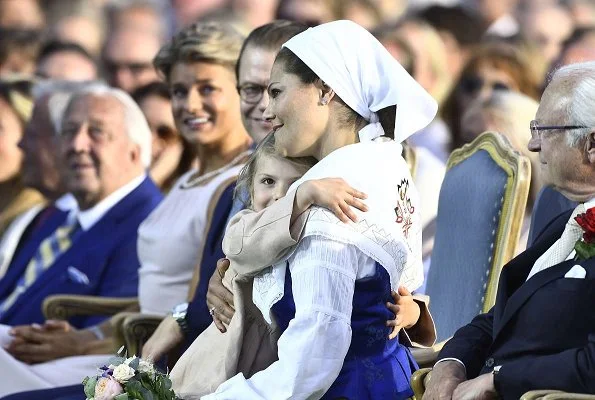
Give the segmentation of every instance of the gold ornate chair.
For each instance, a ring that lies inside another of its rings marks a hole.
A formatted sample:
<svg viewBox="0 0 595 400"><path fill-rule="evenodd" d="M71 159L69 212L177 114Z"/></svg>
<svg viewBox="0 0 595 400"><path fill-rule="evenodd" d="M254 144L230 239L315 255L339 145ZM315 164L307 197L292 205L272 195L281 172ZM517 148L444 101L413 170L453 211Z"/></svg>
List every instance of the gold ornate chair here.
<svg viewBox="0 0 595 400"><path fill-rule="evenodd" d="M472 142L453 152L449 158L446 172L440 193L435 240L430 269L427 280L426 294L430 296L430 308L436 325L438 344L430 349L414 349L413 354L422 368L433 365L440 349L459 327L463 326L479 313L488 311L495 303L498 280L502 266L514 256L519 237L529 191L530 175L530 164L528 159L513 149L506 137L494 132L485 132ZM429 369L422 369L414 374L412 382L416 395L420 398Z"/></svg>
<svg viewBox="0 0 595 400"><path fill-rule="evenodd" d="M46 319L65 320L75 316L81 316L104 315L111 316L123 311L129 310L138 309L138 302L137 298L104 298L93 296L69 295L53 295L47 297L43 303L43 312Z"/></svg>
<svg viewBox="0 0 595 400"><path fill-rule="evenodd" d="M526 393L522 396L520 400L567 400L576 399L591 400L595 400L595 395L584 394L568 393L555 390L537 390Z"/></svg>

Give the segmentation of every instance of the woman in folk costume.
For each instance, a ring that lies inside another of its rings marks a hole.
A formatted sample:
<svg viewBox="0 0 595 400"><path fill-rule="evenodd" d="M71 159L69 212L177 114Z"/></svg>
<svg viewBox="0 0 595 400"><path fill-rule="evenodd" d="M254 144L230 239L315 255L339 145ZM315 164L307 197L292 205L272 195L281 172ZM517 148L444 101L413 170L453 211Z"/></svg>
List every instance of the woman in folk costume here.
<svg viewBox="0 0 595 400"><path fill-rule="evenodd" d="M368 213L356 211L358 223L343 223L330 211L317 207L311 208L298 243L289 255L255 277L253 289L253 301L269 322L273 316L283 332L278 344L278 361L247 379L240 373L222 384L208 399L298 399L323 398L374 399L378 398L403 399L411 396L409 378L416 365L408 350L397 341L390 341L385 321L393 318L385 305L390 299L390 291L403 284L410 291L417 288L423 280L421 257L421 226L417 194L406 163L401 156L401 142L433 120L437 108L436 103L404 70L369 32L349 21L336 21L307 30L287 42L275 60L268 89L270 100L265 116L273 122L277 151L288 157L313 156L320 161L289 189L289 194L304 181L337 176L367 194ZM346 197L345 202L349 204L354 200Z"/></svg>

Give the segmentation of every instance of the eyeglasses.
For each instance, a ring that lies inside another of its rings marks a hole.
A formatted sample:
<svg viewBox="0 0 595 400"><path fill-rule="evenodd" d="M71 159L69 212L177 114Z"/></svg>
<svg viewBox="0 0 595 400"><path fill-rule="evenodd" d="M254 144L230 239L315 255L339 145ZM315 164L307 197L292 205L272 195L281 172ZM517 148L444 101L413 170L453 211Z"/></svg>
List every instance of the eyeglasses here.
<svg viewBox="0 0 595 400"><path fill-rule="evenodd" d="M247 83L237 87L241 100L247 103L251 104L255 104L259 103L262 98L263 94L267 87L262 85L251 83Z"/></svg>
<svg viewBox="0 0 595 400"><path fill-rule="evenodd" d="M566 130L587 129L587 126L571 125L549 126L539 126L537 120L531 120L530 125L531 137L534 138L540 135L540 132L544 131L553 130L558 130L562 131Z"/></svg>

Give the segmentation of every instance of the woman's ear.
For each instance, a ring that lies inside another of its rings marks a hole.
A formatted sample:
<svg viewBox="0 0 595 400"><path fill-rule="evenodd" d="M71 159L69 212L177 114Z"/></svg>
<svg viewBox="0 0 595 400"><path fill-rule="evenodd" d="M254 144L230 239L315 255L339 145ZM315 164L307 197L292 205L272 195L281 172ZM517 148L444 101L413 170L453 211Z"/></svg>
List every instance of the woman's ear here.
<svg viewBox="0 0 595 400"><path fill-rule="evenodd" d="M324 105L328 105L335 94L334 90L327 85L321 80L319 80L314 84L317 86L319 93L319 103L324 106Z"/></svg>

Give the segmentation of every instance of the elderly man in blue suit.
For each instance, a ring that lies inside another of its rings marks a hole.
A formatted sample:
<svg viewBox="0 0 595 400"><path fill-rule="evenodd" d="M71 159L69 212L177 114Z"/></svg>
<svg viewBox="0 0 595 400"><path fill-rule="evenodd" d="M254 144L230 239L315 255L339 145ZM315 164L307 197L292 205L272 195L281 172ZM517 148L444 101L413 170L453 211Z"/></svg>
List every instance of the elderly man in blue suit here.
<svg viewBox="0 0 595 400"><path fill-rule="evenodd" d="M15 219L1 237L0 246L0 278L5 274L20 244L25 243L30 235L36 232L36 228L42 225L44 220L57 208L66 212L78 207L72 194L66 192L59 166L58 135L57 131L68 100L73 93L83 88L87 83L67 81L55 81L50 80L37 83L33 90L35 103L31 118L19 144L24 156L21 175L24 184L42 193L49 204L35 206Z"/></svg>
<svg viewBox="0 0 595 400"><path fill-rule="evenodd" d="M62 160L64 164L64 182L77 201L79 209L66 212L55 210L18 251L0 285L0 341L9 352L0 349L0 395L32 388L52 386L51 368L37 370L15 359L31 363L35 362L35 354L47 352L46 336L51 337L53 329L71 330L90 327L102 321L99 317L74 318L67 324L45 324L41 309L43 300L51 294L70 294L121 297L133 297L137 295L139 262L136 251L137 230L139 225L157 205L162 198L160 191L146 175L145 170L151 158L151 133L142 112L130 97L122 91L98 84L86 87L75 94L69 101L62 121L59 140ZM80 368L75 371L73 383L79 380ZM69 372L62 370L55 372L62 377ZM90 357L86 364L100 362ZM94 335L91 329L86 335Z"/></svg>
<svg viewBox="0 0 595 400"><path fill-rule="evenodd" d="M565 66L556 72L544 93L531 130L529 149L539 153L542 171L549 184L568 198L579 203L578 207L562 214L547 225L535 240L535 244L503 267L495 306L487 313L478 316L469 324L458 330L441 351L423 399L517 399L527 391L539 389L555 389L564 391L595 394L595 256L595 243L589 245L589 228L583 227L586 216L595 217L595 74L595 62Z"/></svg>

